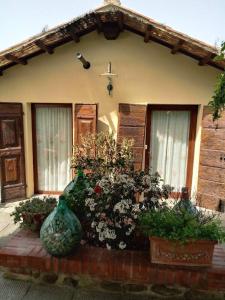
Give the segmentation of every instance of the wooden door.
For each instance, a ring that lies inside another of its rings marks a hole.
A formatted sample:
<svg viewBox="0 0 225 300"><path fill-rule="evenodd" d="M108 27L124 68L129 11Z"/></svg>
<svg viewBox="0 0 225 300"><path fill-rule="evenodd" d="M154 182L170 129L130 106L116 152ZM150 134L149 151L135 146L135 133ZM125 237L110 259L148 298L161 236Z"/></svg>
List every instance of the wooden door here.
<svg viewBox="0 0 225 300"><path fill-rule="evenodd" d="M12 103L11 104L5 103L0 103L0 168L1 190L1 202L14 199L21 199L26 197L25 169L24 156L23 126L23 119L22 104Z"/></svg>
<svg viewBox="0 0 225 300"><path fill-rule="evenodd" d="M75 112L74 123L75 133L74 140L75 144L80 144L81 142L81 137L86 135L89 134L96 134L97 130L97 105L95 104L76 104L75 107Z"/></svg>

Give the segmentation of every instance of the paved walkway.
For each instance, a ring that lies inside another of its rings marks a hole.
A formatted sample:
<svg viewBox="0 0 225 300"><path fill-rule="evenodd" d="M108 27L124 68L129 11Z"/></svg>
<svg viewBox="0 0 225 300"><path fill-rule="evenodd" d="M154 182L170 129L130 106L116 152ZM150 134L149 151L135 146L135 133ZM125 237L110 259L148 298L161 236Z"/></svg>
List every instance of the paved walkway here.
<svg viewBox="0 0 225 300"><path fill-rule="evenodd" d="M0 272L0 300L121 300L147 300L156 299L145 295L128 295L115 293L111 293L100 291L95 291L80 289L66 287L62 287L50 285L46 285L34 284L29 282L14 280L5 279Z"/></svg>
<svg viewBox="0 0 225 300"><path fill-rule="evenodd" d="M10 213L14 210L15 206L17 206L19 202L17 201L18 202L13 202L5 204L1 203L3 204L0 203L0 247L2 247L12 235L13 234L18 230L18 225L14 224L13 221L12 217L10 217Z"/></svg>

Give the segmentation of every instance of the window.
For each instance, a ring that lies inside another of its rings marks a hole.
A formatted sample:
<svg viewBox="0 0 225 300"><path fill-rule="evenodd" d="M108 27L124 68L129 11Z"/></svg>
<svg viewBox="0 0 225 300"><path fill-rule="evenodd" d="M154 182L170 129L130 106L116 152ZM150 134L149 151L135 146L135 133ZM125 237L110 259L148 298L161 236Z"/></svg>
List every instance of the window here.
<svg viewBox="0 0 225 300"><path fill-rule="evenodd" d="M148 107L148 117L146 135L148 147L148 155L146 155L146 165L151 168L153 172L157 171L164 180L166 184L173 186L175 192L180 192L183 187L191 188L192 177L193 159L196 126L197 108L194 106L155 106L153 105Z"/></svg>
<svg viewBox="0 0 225 300"><path fill-rule="evenodd" d="M72 109L71 105L60 105L38 104L33 106L33 125L34 151L35 178L36 192L62 192L71 179L70 172L70 166L72 150Z"/></svg>

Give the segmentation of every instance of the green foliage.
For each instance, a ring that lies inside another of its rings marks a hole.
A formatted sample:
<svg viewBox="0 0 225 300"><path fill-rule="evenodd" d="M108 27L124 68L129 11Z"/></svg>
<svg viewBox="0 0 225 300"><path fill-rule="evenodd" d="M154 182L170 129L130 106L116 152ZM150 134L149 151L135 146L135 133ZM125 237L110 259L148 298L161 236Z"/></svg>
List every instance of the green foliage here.
<svg viewBox="0 0 225 300"><path fill-rule="evenodd" d="M117 143L112 134L104 132L101 132L95 135L91 134L81 138L81 145L75 145L73 151L72 164L72 168L78 169L80 168L93 171L97 174L106 174L110 172L114 169L122 169L131 168L133 164L133 156L132 152L133 140L129 139L123 139L120 144Z"/></svg>
<svg viewBox="0 0 225 300"><path fill-rule="evenodd" d="M45 197L42 199L38 197L36 197L29 199L30 200L20 202L18 206L16 206L14 210L11 214L10 216L12 216L14 220L14 224L19 223L21 228L29 229L33 231L36 231L40 227L44 220L51 212L53 210L57 203L56 198L50 197Z"/></svg>
<svg viewBox="0 0 225 300"><path fill-rule="evenodd" d="M218 79L212 100L209 102L209 106L213 109L213 121L217 120L218 119L221 117L221 114L225 107L225 73L221 73L218 77Z"/></svg>
<svg viewBox="0 0 225 300"><path fill-rule="evenodd" d="M225 42L222 42L220 50L220 53L213 59L216 61L223 61L221 60L225 59Z"/></svg>
<svg viewBox="0 0 225 300"><path fill-rule="evenodd" d="M63 195L65 196L65 200L67 205L76 215L81 222L85 217L85 199L87 194L87 190L89 186L89 184L87 178L82 171L79 168L77 176L74 179L65 189Z"/></svg>
<svg viewBox="0 0 225 300"><path fill-rule="evenodd" d="M164 203L160 208L152 209L141 213L138 220L139 221L139 225L144 234L148 236L152 236L161 237L169 240L178 241L184 243L189 240L198 240L205 239L203 240L225 241L225 230L222 226L219 218L215 215L202 210L194 209L188 209L183 205L175 205L173 208L169 207Z"/></svg>
<svg viewBox="0 0 225 300"><path fill-rule="evenodd" d="M221 114L225 107L225 71L218 76L218 78L214 93L211 100L208 105L212 108L213 112L213 121L218 120L221 116ZM217 61L221 61L225 59L225 42L223 42L221 46L220 53L216 56L214 60Z"/></svg>

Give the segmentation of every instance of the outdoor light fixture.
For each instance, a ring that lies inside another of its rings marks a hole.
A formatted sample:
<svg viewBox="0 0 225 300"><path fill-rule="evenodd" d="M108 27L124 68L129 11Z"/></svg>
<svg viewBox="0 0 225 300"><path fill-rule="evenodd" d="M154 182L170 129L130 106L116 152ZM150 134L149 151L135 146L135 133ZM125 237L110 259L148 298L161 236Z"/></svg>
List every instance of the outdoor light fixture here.
<svg viewBox="0 0 225 300"><path fill-rule="evenodd" d="M110 96L111 94L113 89L112 78L113 76L117 76L117 74L112 73L112 66L111 62L109 62L108 67L108 69L106 73L101 74L101 76L106 76L108 80L107 89L107 90Z"/></svg>
<svg viewBox="0 0 225 300"><path fill-rule="evenodd" d="M88 69L89 69L91 65L90 62L89 62L84 58L82 54L78 52L76 56L77 56L77 59L79 59L83 65L83 68Z"/></svg>

